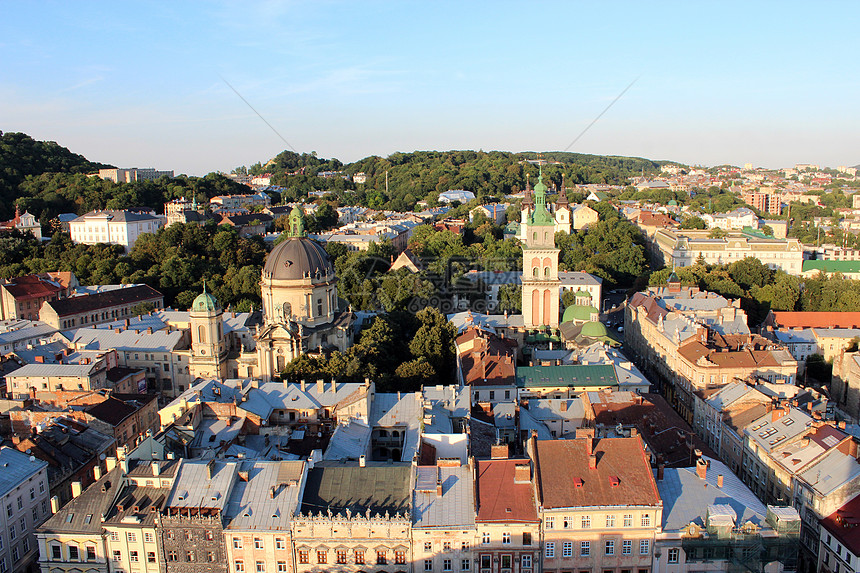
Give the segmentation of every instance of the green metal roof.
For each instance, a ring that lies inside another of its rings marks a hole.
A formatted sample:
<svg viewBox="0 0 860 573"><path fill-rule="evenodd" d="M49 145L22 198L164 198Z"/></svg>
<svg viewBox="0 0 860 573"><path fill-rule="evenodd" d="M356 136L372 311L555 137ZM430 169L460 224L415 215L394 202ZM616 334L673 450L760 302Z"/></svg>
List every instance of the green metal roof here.
<svg viewBox="0 0 860 573"><path fill-rule="evenodd" d="M839 272L844 274L849 273L860 273L860 261L846 261L824 260L804 260L802 266L803 272L820 270L829 273Z"/></svg>
<svg viewBox="0 0 860 573"><path fill-rule="evenodd" d="M563 314L562 322L583 321L591 321L592 317L592 314L599 314L599 310L592 305L570 305L565 310Z"/></svg>
<svg viewBox="0 0 860 573"><path fill-rule="evenodd" d="M614 367L610 365L557 365L555 366L537 366L517 367L516 382L518 387L554 387L558 386L577 387L597 387L618 386L618 381Z"/></svg>

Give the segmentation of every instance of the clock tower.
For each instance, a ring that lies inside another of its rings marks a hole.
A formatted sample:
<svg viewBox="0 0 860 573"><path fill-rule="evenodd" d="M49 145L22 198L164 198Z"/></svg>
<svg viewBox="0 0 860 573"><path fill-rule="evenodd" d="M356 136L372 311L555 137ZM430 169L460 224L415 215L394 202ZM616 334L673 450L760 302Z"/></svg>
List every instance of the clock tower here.
<svg viewBox="0 0 860 573"><path fill-rule="evenodd" d="M527 200L523 202L523 210L521 220L521 239L523 243L522 308L525 328L530 329L545 327L557 328L559 324L560 282L558 275L559 250L555 246L556 218L548 211L546 199L547 188L540 173L533 195L527 190Z"/></svg>

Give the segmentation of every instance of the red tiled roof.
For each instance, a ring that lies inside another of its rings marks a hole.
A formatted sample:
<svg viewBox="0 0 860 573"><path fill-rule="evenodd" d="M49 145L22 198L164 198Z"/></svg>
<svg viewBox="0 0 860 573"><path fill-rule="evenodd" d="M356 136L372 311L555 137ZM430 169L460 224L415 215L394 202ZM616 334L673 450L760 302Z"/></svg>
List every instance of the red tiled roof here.
<svg viewBox="0 0 860 573"><path fill-rule="evenodd" d="M855 555L860 554L860 527L856 527L860 524L860 496L854 498L830 515L820 520L821 525Z"/></svg>
<svg viewBox="0 0 860 573"><path fill-rule="evenodd" d="M477 522L539 522L533 492L532 483L514 483L515 466L531 463L528 459L498 459L494 460L476 460L477 480L476 490Z"/></svg>
<svg viewBox="0 0 860 573"><path fill-rule="evenodd" d="M860 327L860 312L803 312L781 311L773 311L773 316L776 327L795 328L855 328Z"/></svg>
<svg viewBox="0 0 860 573"><path fill-rule="evenodd" d="M2 286L17 300L27 300L46 297L56 294L65 289L60 285L52 282L35 275L27 275L11 279L9 283Z"/></svg>
<svg viewBox="0 0 860 573"><path fill-rule="evenodd" d="M559 440L537 441L537 461L542 505L546 508L631 505L655 506L662 503L640 437L627 438L579 438L571 440ZM593 450L596 456L596 469L589 469L588 441L594 444ZM577 477L583 481L580 488L573 482Z"/></svg>

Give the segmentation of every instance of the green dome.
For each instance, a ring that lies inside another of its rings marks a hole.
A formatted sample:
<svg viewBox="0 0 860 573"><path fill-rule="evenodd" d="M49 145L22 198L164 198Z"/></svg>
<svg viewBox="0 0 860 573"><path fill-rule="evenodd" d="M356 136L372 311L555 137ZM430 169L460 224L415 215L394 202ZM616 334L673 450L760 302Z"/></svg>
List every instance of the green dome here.
<svg viewBox="0 0 860 573"><path fill-rule="evenodd" d="M587 291L581 289L577 291L574 294L575 297L586 297L591 298L592 294Z"/></svg>
<svg viewBox="0 0 860 573"><path fill-rule="evenodd" d="M677 206L678 204L679 203L675 200L673 199L668 202L668 206Z"/></svg>
<svg viewBox="0 0 860 573"><path fill-rule="evenodd" d="M609 337L605 326L600 321L589 321L582 326L581 335L590 338L602 338Z"/></svg>
<svg viewBox="0 0 860 573"><path fill-rule="evenodd" d="M576 321L583 322L590 321L593 314L600 314L596 307L589 305L569 305L564 312L562 322L572 322Z"/></svg>
<svg viewBox="0 0 860 573"><path fill-rule="evenodd" d="M191 307L191 311L198 312L213 312L218 310L219 306L216 298L211 294L207 292L204 283L204 289L203 293L197 296L194 300Z"/></svg>

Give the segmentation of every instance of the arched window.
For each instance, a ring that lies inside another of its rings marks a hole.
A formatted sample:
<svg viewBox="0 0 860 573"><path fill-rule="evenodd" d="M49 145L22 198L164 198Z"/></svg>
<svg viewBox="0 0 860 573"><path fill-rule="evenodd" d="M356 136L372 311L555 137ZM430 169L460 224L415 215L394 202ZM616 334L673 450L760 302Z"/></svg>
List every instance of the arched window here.
<svg viewBox="0 0 860 573"><path fill-rule="evenodd" d="M533 235L533 240L536 241L537 239L537 232L534 232Z"/></svg>
<svg viewBox="0 0 860 573"><path fill-rule="evenodd" d="M544 267L544 274L546 278L549 278L550 276L550 267Z"/></svg>
<svg viewBox="0 0 860 573"><path fill-rule="evenodd" d="M547 242L548 240L548 232L544 232L544 241Z"/></svg>
<svg viewBox="0 0 860 573"><path fill-rule="evenodd" d="M205 329L204 325L199 325L198 328L198 342L201 343L205 343L206 341L206 336Z"/></svg>
<svg viewBox="0 0 860 573"><path fill-rule="evenodd" d="M534 278L538 278L539 276L539 267L535 266L533 269L533 274Z"/></svg>

